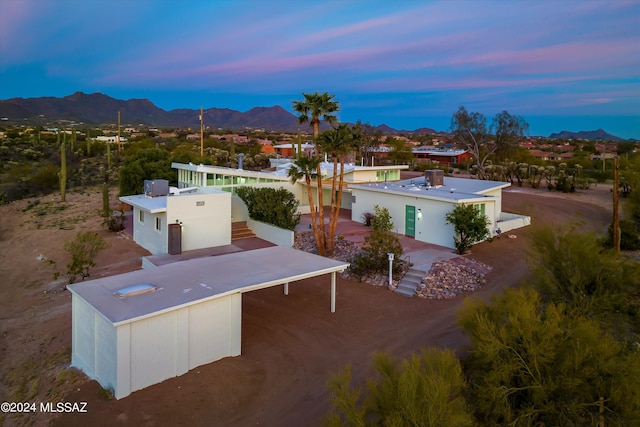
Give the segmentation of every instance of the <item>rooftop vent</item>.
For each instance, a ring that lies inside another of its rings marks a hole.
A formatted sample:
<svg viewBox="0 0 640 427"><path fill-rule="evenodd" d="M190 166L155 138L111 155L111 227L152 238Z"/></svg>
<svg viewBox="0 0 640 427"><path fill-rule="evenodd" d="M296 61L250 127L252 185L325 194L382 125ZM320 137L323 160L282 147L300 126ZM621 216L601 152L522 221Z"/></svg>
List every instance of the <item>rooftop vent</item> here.
<svg viewBox="0 0 640 427"><path fill-rule="evenodd" d="M119 289L114 292L114 295L120 298L125 298L152 292L158 289L157 287L151 284L147 283L142 283L140 284L136 284L124 287Z"/></svg>

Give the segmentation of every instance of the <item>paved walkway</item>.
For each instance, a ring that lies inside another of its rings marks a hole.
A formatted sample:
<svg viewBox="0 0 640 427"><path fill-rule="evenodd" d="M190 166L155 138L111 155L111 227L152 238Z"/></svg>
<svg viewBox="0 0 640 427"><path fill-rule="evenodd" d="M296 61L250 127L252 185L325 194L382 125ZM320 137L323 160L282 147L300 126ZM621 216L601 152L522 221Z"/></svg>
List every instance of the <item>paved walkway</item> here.
<svg viewBox="0 0 640 427"><path fill-rule="evenodd" d="M453 249L437 245L426 243L404 235L400 234L397 235L404 250L404 257L414 264L414 268L416 268L428 271L433 263L448 260L459 256ZM363 244L365 237L371 233L371 227L367 227L361 222L351 221L351 210L341 209L336 230L337 235L343 235L346 240L359 244ZM296 228L296 232L311 231L311 214L305 214ZM328 228L329 220L328 210L326 210L325 219L326 228Z"/></svg>

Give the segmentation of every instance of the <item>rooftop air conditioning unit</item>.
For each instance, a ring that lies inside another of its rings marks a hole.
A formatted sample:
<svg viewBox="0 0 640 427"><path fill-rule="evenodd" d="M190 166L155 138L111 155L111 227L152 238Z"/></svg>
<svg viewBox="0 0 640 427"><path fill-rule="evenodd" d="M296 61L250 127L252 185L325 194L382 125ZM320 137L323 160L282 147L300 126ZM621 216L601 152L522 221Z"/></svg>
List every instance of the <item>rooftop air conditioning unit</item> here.
<svg viewBox="0 0 640 427"><path fill-rule="evenodd" d="M165 196L169 194L169 184L168 180L162 179L158 179L154 180L144 180L144 193L146 196L153 197Z"/></svg>
<svg viewBox="0 0 640 427"><path fill-rule="evenodd" d="M444 171L436 169L432 170L425 170L425 184L428 184L433 187L439 187L444 185Z"/></svg>

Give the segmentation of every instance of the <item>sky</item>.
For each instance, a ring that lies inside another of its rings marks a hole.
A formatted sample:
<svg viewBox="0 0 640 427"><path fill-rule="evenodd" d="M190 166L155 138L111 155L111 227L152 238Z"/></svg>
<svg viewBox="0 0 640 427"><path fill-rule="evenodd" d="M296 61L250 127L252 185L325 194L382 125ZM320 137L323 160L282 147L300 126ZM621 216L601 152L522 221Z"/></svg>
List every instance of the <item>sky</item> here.
<svg viewBox="0 0 640 427"><path fill-rule="evenodd" d="M445 1L403 0L350 0L309 2L294 0L0 0L0 99L52 96L63 97L78 91L89 93L100 92L118 99L146 98L162 109L213 107L245 111L254 107L279 105L291 112L291 101L303 99L302 93L330 92L340 104L339 121L368 123L409 130L425 127L447 132L452 116L461 105L490 119L503 110L527 120L531 136L547 136L553 132L603 129L619 137L640 139L640 0Z"/></svg>

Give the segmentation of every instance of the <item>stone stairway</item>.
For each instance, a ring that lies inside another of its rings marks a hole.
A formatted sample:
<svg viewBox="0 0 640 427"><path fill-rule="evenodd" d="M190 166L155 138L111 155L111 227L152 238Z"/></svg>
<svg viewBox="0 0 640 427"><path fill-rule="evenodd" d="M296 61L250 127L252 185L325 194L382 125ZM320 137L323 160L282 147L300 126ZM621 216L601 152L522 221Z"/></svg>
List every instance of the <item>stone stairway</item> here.
<svg viewBox="0 0 640 427"><path fill-rule="evenodd" d="M411 268L405 275L394 292L402 295L408 297L413 297L420 283L427 273L425 270L416 268Z"/></svg>
<svg viewBox="0 0 640 427"><path fill-rule="evenodd" d="M232 232L231 241L236 240L256 237L255 233L247 226L246 221L241 221L232 223Z"/></svg>

